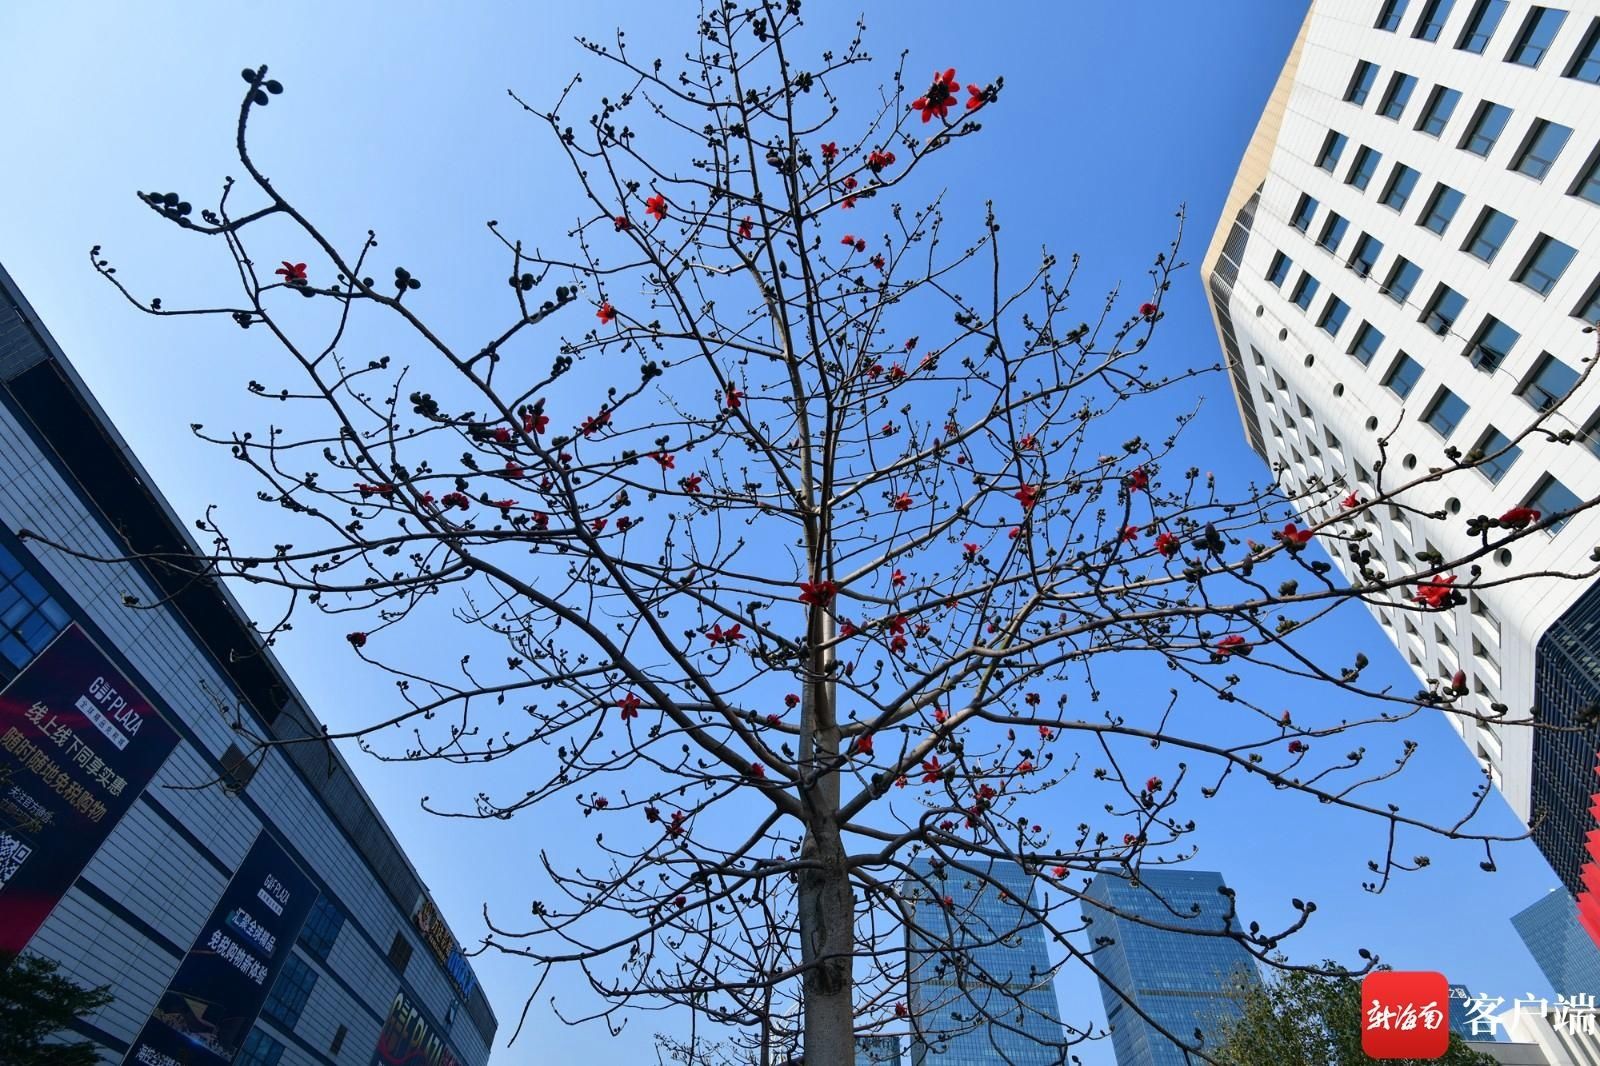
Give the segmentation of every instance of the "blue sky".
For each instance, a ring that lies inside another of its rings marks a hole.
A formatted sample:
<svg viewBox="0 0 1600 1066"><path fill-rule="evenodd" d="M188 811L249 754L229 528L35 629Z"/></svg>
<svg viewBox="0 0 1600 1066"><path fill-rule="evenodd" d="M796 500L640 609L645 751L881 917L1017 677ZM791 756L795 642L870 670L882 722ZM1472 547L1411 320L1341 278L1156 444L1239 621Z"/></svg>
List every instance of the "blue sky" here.
<svg viewBox="0 0 1600 1066"><path fill-rule="evenodd" d="M82 7L24 0L0 6L0 99L7 100L5 165L0 167L0 257L182 516L194 517L212 500L250 516L252 486L237 482L232 462L192 440L186 426L240 410L239 384L262 369L263 350L243 348L232 325L159 322L130 310L88 267L87 248L100 243L131 281L169 301L221 291L209 250L155 218L132 197L135 189L174 189L204 205L229 172L241 67L267 62L288 87L259 124L254 151L285 194L345 241L374 228L399 261L419 264L433 312L451 326L470 324L482 307L464 279L505 274L482 223L494 217L556 241L577 208L574 190L546 135L505 93L549 101L575 69L593 69L572 37L626 25L633 48L672 55L685 47L697 5L673 2L441 6L281 4L230 9L156 3ZM1150 258L1170 241L1177 205L1189 204L1188 258L1202 253L1237 162L1305 9L1291 0L1083 0L1055 5L876 5L867 9L869 47L888 64L905 48L913 83L927 70L956 65L965 79L1005 75L1007 92L979 150L953 151L940 161L950 219L976 221L991 198L1009 231L1085 257L1077 288L1086 314L1118 282L1140 292ZM1531 843L1503 849L1498 875L1480 874L1474 848L1424 845L1434 864L1375 897L1361 890L1366 859L1380 854L1380 827L1293 800L1267 803L1242 790L1207 807L1196 867L1220 870L1264 924L1289 921L1291 896L1315 898L1318 920L1293 943L1297 958L1350 958L1365 945L1401 968L1434 969L1500 996L1550 992L1506 919L1556 883ZM569 811L491 825L441 823L419 811L418 796L471 798L473 772L378 764L351 760L465 943L482 934L481 908L525 914L537 849L578 858L589 833ZM350 666L336 627L303 624L278 651L319 714L336 727L375 717L388 690ZM1409 810L1447 812L1478 782L1476 766L1442 719L1424 717L1406 728L1424 755L1387 797ZM652 1028L673 1028L670 1017L639 1018L615 1041L600 1028L564 1029L544 1000L530 1010L530 1034L500 1062L559 1062L581 1054L647 1054ZM1187 458L1238 485L1267 473L1244 443L1223 378L1212 376ZM1153 355L1175 366L1207 364L1219 358L1196 268L1177 280ZM486 956L475 964L508 1037L532 977L516 960ZM1327 639L1361 646L1397 686L1414 684L1367 614L1349 611L1326 631ZM806 6L813 40L847 35L860 7L814 0ZM1062 1009L1075 1021L1104 1019L1098 995L1086 980L1063 980ZM1328 692L1275 692L1299 717L1339 711ZM1513 821L1496 799L1488 824L1509 831ZM1086 1063L1111 1063L1109 1044L1084 1051ZM554 986L559 998L580 978Z"/></svg>

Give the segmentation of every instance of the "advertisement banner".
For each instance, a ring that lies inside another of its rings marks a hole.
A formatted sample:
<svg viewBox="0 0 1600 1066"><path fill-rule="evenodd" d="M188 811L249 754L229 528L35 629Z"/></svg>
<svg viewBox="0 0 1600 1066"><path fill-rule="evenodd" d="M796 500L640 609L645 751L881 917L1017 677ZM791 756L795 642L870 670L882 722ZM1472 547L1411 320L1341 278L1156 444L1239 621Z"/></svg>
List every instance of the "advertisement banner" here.
<svg viewBox="0 0 1600 1066"><path fill-rule="evenodd" d="M403 991L397 991L387 1019L381 1031L377 1049L370 1066L460 1066L459 1060L447 1047L444 1038L432 1028L421 1013L409 1000Z"/></svg>
<svg viewBox="0 0 1600 1066"><path fill-rule="evenodd" d="M15 954L23 949L178 743L178 734L76 623L69 626L0 693L0 915L0 954Z"/></svg>
<svg viewBox="0 0 1600 1066"><path fill-rule="evenodd" d="M270 835L261 833L238 868L124 1061L142 1066L226 1066L234 1060L288 955L317 895L312 883Z"/></svg>

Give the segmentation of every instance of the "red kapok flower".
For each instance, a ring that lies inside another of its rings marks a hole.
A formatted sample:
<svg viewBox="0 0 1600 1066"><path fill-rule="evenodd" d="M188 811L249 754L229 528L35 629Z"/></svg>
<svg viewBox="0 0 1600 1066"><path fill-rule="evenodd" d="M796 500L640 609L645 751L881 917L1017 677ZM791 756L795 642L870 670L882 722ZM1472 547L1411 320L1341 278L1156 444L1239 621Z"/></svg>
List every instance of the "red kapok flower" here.
<svg viewBox="0 0 1600 1066"><path fill-rule="evenodd" d="M699 474L694 474L680 479L680 484L687 493L692 494L698 494L703 479Z"/></svg>
<svg viewBox="0 0 1600 1066"><path fill-rule="evenodd" d="M766 715L766 721L768 725L776 726L782 724L782 716L775 713Z"/></svg>
<svg viewBox="0 0 1600 1066"><path fill-rule="evenodd" d="M1031 707L1037 707L1041 702L1041 697L1039 693L1035 692L1029 692L1025 694L1024 700L1027 705Z"/></svg>
<svg viewBox="0 0 1600 1066"><path fill-rule="evenodd" d="M979 550L979 545L971 542L965 542L963 545L963 554L968 561L975 559Z"/></svg>
<svg viewBox="0 0 1600 1066"><path fill-rule="evenodd" d="M846 190L851 190L857 187L859 183L853 176L846 176L841 183L842 188Z"/></svg>
<svg viewBox="0 0 1600 1066"><path fill-rule="evenodd" d="M1131 542L1137 540L1139 533L1139 527L1135 525L1129 525L1124 527L1121 536L1121 540L1125 542Z"/></svg>
<svg viewBox="0 0 1600 1066"><path fill-rule="evenodd" d="M763 765L759 763L752 763L749 770L750 776L759 779L764 779L765 775L765 769Z"/></svg>
<svg viewBox="0 0 1600 1066"><path fill-rule="evenodd" d="M740 390L731 386L727 391L725 403L726 408L731 410L740 408L742 399L745 394Z"/></svg>
<svg viewBox="0 0 1600 1066"><path fill-rule="evenodd" d="M1051 873L1052 877L1059 880L1065 877L1067 873L1067 867L1060 865L1052 866Z"/></svg>
<svg viewBox="0 0 1600 1066"><path fill-rule="evenodd" d="M1514 507L1503 514L1499 519L1500 525L1514 529L1521 529L1532 523L1539 521L1542 513L1538 510L1526 507Z"/></svg>
<svg viewBox="0 0 1600 1066"><path fill-rule="evenodd" d="M609 801L607 797L601 796L596 796L592 801L593 806L597 809L606 809L609 805Z"/></svg>
<svg viewBox="0 0 1600 1066"><path fill-rule="evenodd" d="M960 86L956 79L955 68L949 68L942 75L936 71L930 89L922 96L913 101L911 108L921 112L921 122L926 123L935 117L945 120L949 110L954 102L954 94L959 91Z"/></svg>
<svg viewBox="0 0 1600 1066"><path fill-rule="evenodd" d="M1428 582L1419 584L1415 596L1416 600L1435 610L1445 609L1451 605L1452 586L1456 580L1456 575L1437 576Z"/></svg>
<svg viewBox="0 0 1600 1066"><path fill-rule="evenodd" d="M1248 654L1248 645L1245 637L1238 634L1231 634L1222 638L1215 646L1215 650L1219 655L1226 656L1237 654Z"/></svg>
<svg viewBox="0 0 1600 1066"><path fill-rule="evenodd" d="M1025 511L1030 510L1039 500L1041 493L1040 489L1037 485L1023 484L1013 496L1018 500Z"/></svg>
<svg viewBox="0 0 1600 1066"><path fill-rule="evenodd" d="M1280 719L1280 724L1284 726L1289 726L1291 723L1291 712L1287 710L1282 712Z"/></svg>
<svg viewBox="0 0 1600 1066"><path fill-rule="evenodd" d="M857 632L857 628L854 623L847 619L842 619L840 624L839 635L842 638L848 638L852 636Z"/></svg>
<svg viewBox="0 0 1600 1066"><path fill-rule="evenodd" d="M353 647L358 649L364 647L367 641L367 633L359 631L348 633L346 638Z"/></svg>
<svg viewBox="0 0 1600 1066"><path fill-rule="evenodd" d="M821 606L831 601L837 589L837 583L831 580L824 580L816 582L804 582L800 583L801 592L798 598L800 603Z"/></svg>
<svg viewBox="0 0 1600 1066"><path fill-rule="evenodd" d="M1282 541L1287 545L1296 547L1305 545L1313 538L1314 534L1310 529L1299 530L1294 522L1290 522L1280 531L1274 532L1274 537Z"/></svg>
<svg viewBox="0 0 1600 1066"><path fill-rule="evenodd" d="M738 233L740 238L747 239L751 238L753 233L753 221L750 216L745 216L740 222L738 228Z"/></svg>
<svg viewBox="0 0 1600 1066"><path fill-rule="evenodd" d="M642 704L642 700L630 691L620 700L615 704L620 710L622 720L637 718L639 708Z"/></svg>
<svg viewBox="0 0 1600 1066"><path fill-rule="evenodd" d="M1357 493L1352 492L1343 499L1342 506L1346 509L1352 509L1359 505L1360 501Z"/></svg>
<svg viewBox="0 0 1600 1066"><path fill-rule="evenodd" d="M1156 550L1163 555L1170 558L1178 553L1181 547L1181 539L1169 532L1162 532L1157 537L1155 543Z"/></svg>
<svg viewBox="0 0 1600 1066"><path fill-rule="evenodd" d="M721 627L720 623L716 623L705 633L711 645L736 642L743 639L744 635L741 630L741 624L737 623L725 630Z"/></svg>
<svg viewBox="0 0 1600 1066"><path fill-rule="evenodd" d="M825 162L831 162L837 157L838 150L836 142L827 142L822 144L820 149L823 158Z"/></svg>
<svg viewBox="0 0 1600 1066"><path fill-rule="evenodd" d="M663 453L660 452L652 454L652 458L654 458L663 469L675 469L675 456L671 453Z"/></svg>
<svg viewBox="0 0 1600 1066"><path fill-rule="evenodd" d="M511 432L509 428L502 426L493 429L493 436L496 442L501 443L508 443L511 439Z"/></svg>
<svg viewBox="0 0 1600 1066"><path fill-rule="evenodd" d="M1145 467L1141 466L1130 472L1128 480L1129 488L1133 490L1147 490L1149 483L1149 474Z"/></svg>
<svg viewBox="0 0 1600 1066"><path fill-rule="evenodd" d="M967 88L969 95L966 105L966 110L974 110L981 106L984 101L984 89L975 84L968 84Z"/></svg>
<svg viewBox="0 0 1600 1066"><path fill-rule="evenodd" d="M914 502L909 492L902 492L892 500L892 505L895 510L903 512L908 510L912 507Z"/></svg>
<svg viewBox="0 0 1600 1066"><path fill-rule="evenodd" d="M871 734L861 734L855 738L850 749L854 753L865 754L869 755L873 753L873 738Z"/></svg>
<svg viewBox="0 0 1600 1066"><path fill-rule="evenodd" d="M1292 754L1299 754L1308 750L1308 745L1298 739L1289 741L1286 749Z"/></svg>
<svg viewBox="0 0 1600 1066"><path fill-rule="evenodd" d="M793 693L785 694L784 700L785 706L792 709L800 703L800 695Z"/></svg>
<svg viewBox="0 0 1600 1066"><path fill-rule="evenodd" d="M867 158L867 166L875 173L879 173L885 168L894 164L896 156L891 152L873 150Z"/></svg>
<svg viewBox="0 0 1600 1066"><path fill-rule="evenodd" d="M894 1013L896 1018L906 1018L908 1015L908 1010L904 1002L897 1002L894 1007Z"/></svg>
<svg viewBox="0 0 1600 1066"><path fill-rule="evenodd" d="M603 302L596 312L596 316L602 324L609 324L616 316L615 310L609 302Z"/></svg>
<svg viewBox="0 0 1600 1066"><path fill-rule="evenodd" d="M523 425L525 432L536 434L542 433L547 428L550 418L541 411L537 412L530 410L523 413Z"/></svg>
<svg viewBox="0 0 1600 1066"><path fill-rule="evenodd" d="M659 809L653 806L648 806L644 808L645 816L648 822L654 823L659 821L660 817Z"/></svg>
<svg viewBox="0 0 1600 1066"><path fill-rule="evenodd" d="M664 220L667 213L667 204L664 195L657 194L646 199L646 210L659 221Z"/></svg>
<svg viewBox="0 0 1600 1066"><path fill-rule="evenodd" d="M1158 308L1154 303L1147 302L1142 304L1139 309L1140 316L1147 319L1151 319L1156 315Z"/></svg>
<svg viewBox="0 0 1600 1066"><path fill-rule="evenodd" d="M1147 781L1145 785L1145 790L1153 794L1162 790L1163 786L1162 779L1158 776L1152 776Z"/></svg>
<svg viewBox="0 0 1600 1066"><path fill-rule="evenodd" d="M276 270L275 274L282 276L287 284L294 285L303 285L307 283L307 264L303 262L299 263L292 263L288 261L282 261L282 267Z"/></svg>
<svg viewBox="0 0 1600 1066"><path fill-rule="evenodd" d="M905 585L907 578L903 571L897 568L893 572L891 576L891 582L892 586L897 588Z"/></svg>
<svg viewBox="0 0 1600 1066"><path fill-rule="evenodd" d="M923 775L922 779L923 783L934 783L938 781L942 773L940 762L937 756L931 756L922 762Z"/></svg>
<svg viewBox="0 0 1600 1066"><path fill-rule="evenodd" d="M1040 736L1042 740L1048 740L1052 738L1053 734L1051 727L1044 725L1040 725L1038 728Z"/></svg>
<svg viewBox="0 0 1600 1066"><path fill-rule="evenodd" d="M1026 774L1032 772L1034 768L1031 760L1023 759L1018 765L1016 769L1016 773L1021 774Z"/></svg>
<svg viewBox="0 0 1600 1066"><path fill-rule="evenodd" d="M942 897L941 904L946 909L951 909L954 905L953 897L946 895Z"/></svg>
<svg viewBox="0 0 1600 1066"><path fill-rule="evenodd" d="M629 229L631 224L628 218L624 215L614 216L614 228L618 233Z"/></svg>
<svg viewBox="0 0 1600 1066"><path fill-rule="evenodd" d="M1131 846L1136 842L1137 838L1134 833L1125 833L1123 839L1123 844L1126 846Z"/></svg>
<svg viewBox="0 0 1600 1066"><path fill-rule="evenodd" d="M1451 683L1451 687L1453 691L1459 694L1463 694L1467 692L1467 677L1465 671L1459 669L1452 674Z"/></svg>

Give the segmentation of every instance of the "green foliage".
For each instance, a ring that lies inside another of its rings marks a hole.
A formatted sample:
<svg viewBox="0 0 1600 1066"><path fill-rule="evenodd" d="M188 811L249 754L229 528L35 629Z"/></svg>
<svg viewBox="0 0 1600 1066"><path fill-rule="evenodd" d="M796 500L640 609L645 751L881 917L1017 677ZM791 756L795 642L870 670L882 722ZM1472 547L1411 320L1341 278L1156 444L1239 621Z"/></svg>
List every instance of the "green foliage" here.
<svg viewBox="0 0 1600 1066"><path fill-rule="evenodd" d="M57 973L57 963L37 956L23 955L8 962L0 958L0 1061L12 1066L93 1066L98 1060L98 1046L89 1042L47 1043L78 1017L99 1009L112 1001L108 988L84 989Z"/></svg>
<svg viewBox="0 0 1600 1066"><path fill-rule="evenodd" d="M1230 1027L1226 1040L1215 1052L1216 1061L1231 1066L1476 1066L1493 1066L1495 1059L1469 1048L1461 1036L1452 1032L1449 1049L1441 1059L1375 1060L1361 1050L1361 1011L1360 985L1357 980L1296 972L1280 972L1269 985L1249 990L1242 1019Z"/></svg>

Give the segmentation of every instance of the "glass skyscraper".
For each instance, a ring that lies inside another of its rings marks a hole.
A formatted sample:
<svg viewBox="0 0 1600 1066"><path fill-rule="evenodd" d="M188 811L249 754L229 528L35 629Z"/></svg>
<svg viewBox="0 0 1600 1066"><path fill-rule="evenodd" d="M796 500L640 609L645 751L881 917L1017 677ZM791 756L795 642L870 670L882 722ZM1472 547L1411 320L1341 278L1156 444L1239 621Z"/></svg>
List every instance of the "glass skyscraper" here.
<svg viewBox="0 0 1600 1066"><path fill-rule="evenodd" d="M1091 938L1110 937L1113 943L1096 948L1092 957L1105 979L1100 983L1118 1066L1188 1066L1184 1051L1153 1027L1105 982L1110 982L1171 1033L1188 1042L1199 1028L1209 1050L1221 1044L1225 1025L1241 1016L1246 986L1261 984L1254 958L1235 940L1149 927L1105 909L1175 927L1215 932L1224 929L1229 900L1218 892L1225 885L1220 873L1147 867L1139 873L1142 884L1134 885L1125 878L1101 874L1090 883L1082 903Z"/></svg>
<svg viewBox="0 0 1600 1066"><path fill-rule="evenodd" d="M901 886L912 907L913 925L907 932L911 972L909 1006L917 1030L912 1042L912 1066L1057 1066L1068 1061L1044 929L1029 917L1033 877L1012 863L972 864L983 876L919 861Z"/></svg>
<svg viewBox="0 0 1600 1066"><path fill-rule="evenodd" d="M1553 889L1544 897L1512 918L1512 923L1529 951L1557 994L1573 997L1585 993L1600 997L1600 951L1580 924L1576 904L1566 891Z"/></svg>

